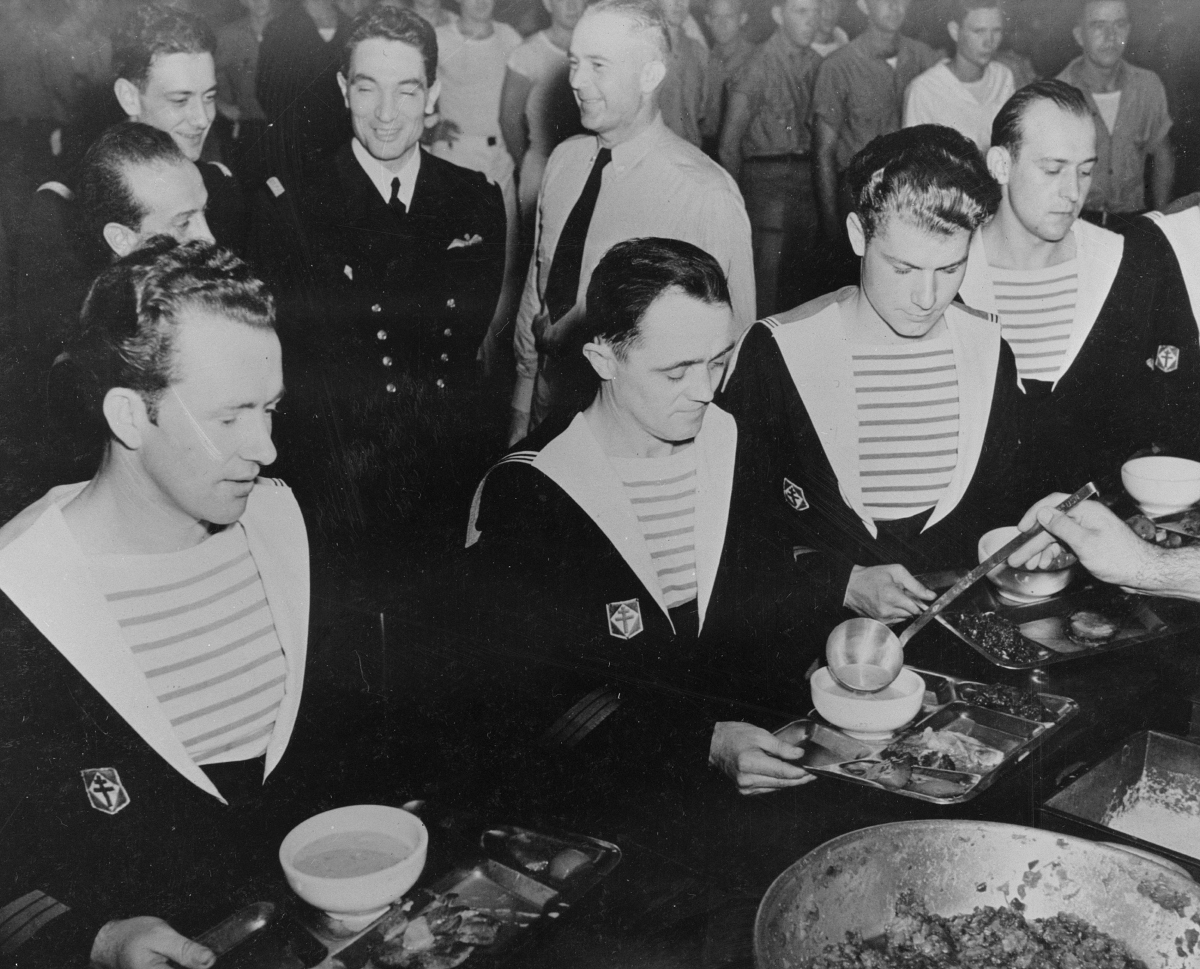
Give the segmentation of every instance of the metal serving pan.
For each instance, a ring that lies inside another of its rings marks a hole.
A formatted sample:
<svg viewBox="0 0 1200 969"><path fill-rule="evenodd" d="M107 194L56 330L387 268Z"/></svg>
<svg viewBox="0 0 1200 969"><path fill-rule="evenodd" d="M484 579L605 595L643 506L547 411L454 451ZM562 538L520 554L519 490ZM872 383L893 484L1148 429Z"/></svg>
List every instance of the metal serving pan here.
<svg viewBox="0 0 1200 969"><path fill-rule="evenodd" d="M909 890L918 894L932 914L951 916L969 913L977 906L1017 905L1030 920L1071 913L1119 940L1152 969L1194 969L1200 962L1200 886L1154 863L1087 840L1020 826L976 821L926 820L886 824L854 831L822 844L785 870L771 886L760 904L753 936L756 969L803 969L830 944L843 942L848 931L860 932L867 940L880 935L891 920L898 895Z"/></svg>
<svg viewBox="0 0 1200 969"><path fill-rule="evenodd" d="M1160 855L1187 870L1192 875L1200 878L1200 743L1168 734L1144 730L1128 738L1120 748L1084 772L1072 771L1073 780L1042 804L1042 811L1071 832L1101 837Z"/></svg>
<svg viewBox="0 0 1200 969"><path fill-rule="evenodd" d="M1070 698L1049 694L1037 694L1049 715L1045 721L1035 721L974 705L960 698L960 687L983 684L913 668L927 683L921 711L912 725L883 741L860 740L825 722L813 711L808 718L791 723L777 733L781 738L805 748L799 765L812 772L937 804L961 804L990 787L1007 767L1024 759L1028 754L1078 712L1078 704ZM906 774L888 770L880 755L887 746L921 734L926 727L960 733L976 739L1003 753L1003 759L993 768L977 773L914 767Z"/></svg>

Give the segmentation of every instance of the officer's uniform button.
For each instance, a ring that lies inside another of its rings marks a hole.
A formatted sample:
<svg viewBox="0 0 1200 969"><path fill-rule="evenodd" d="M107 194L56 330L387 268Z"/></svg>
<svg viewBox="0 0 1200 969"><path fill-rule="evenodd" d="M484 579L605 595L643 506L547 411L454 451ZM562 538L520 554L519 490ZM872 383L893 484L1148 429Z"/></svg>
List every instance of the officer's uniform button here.
<svg viewBox="0 0 1200 969"><path fill-rule="evenodd" d="M449 357L447 353L442 353L440 356L440 360L444 363L449 361Z"/></svg>
<svg viewBox="0 0 1200 969"><path fill-rule="evenodd" d="M387 392L393 394L397 392L397 385L393 382L387 383L385 388Z"/></svg>
<svg viewBox="0 0 1200 969"><path fill-rule="evenodd" d="M383 356L382 359L382 363L384 367L389 367L389 368L393 366L393 358L390 356Z"/></svg>
<svg viewBox="0 0 1200 969"><path fill-rule="evenodd" d="M452 329L448 327L444 330L443 335L446 337L450 337L452 334Z"/></svg>
<svg viewBox="0 0 1200 969"><path fill-rule="evenodd" d="M440 389L444 389L446 385L444 380L439 377L436 381L436 386Z"/></svg>
<svg viewBox="0 0 1200 969"><path fill-rule="evenodd" d="M449 309L456 309L456 302L454 298L449 298L446 303L446 307Z"/></svg>
<svg viewBox="0 0 1200 969"><path fill-rule="evenodd" d="M383 341L388 338L388 334L386 330L381 329L376 333L378 341Z"/></svg>
<svg viewBox="0 0 1200 969"><path fill-rule="evenodd" d="M376 314L381 313L382 309L382 304L376 303L371 306L371 312Z"/></svg>

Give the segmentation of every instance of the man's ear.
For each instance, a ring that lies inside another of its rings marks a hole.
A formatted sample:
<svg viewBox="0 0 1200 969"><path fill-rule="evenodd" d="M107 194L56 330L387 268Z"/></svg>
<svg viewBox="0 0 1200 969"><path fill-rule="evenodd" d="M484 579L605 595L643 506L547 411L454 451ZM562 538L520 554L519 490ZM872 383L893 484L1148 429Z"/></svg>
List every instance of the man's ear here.
<svg viewBox="0 0 1200 969"><path fill-rule="evenodd" d="M1072 35L1076 43L1081 49L1084 47L1083 34L1083 30L1080 25L1076 25L1072 30Z"/></svg>
<svg viewBox="0 0 1200 969"><path fill-rule="evenodd" d="M436 109L436 104L439 97L441 88L439 78L428 88L427 98L425 108L425 114L429 115L434 113Z"/></svg>
<svg viewBox="0 0 1200 969"><path fill-rule="evenodd" d="M771 8L771 17L775 24L781 26L782 24L782 9L780 5L773 5Z"/></svg>
<svg viewBox="0 0 1200 969"><path fill-rule="evenodd" d="M612 347L607 343L591 341L583 346L583 354L602 381L612 380L616 374L617 359Z"/></svg>
<svg viewBox="0 0 1200 969"><path fill-rule="evenodd" d="M662 58L657 56L644 64L641 71L640 84L641 91L645 94L650 94L657 89L665 77L667 69Z"/></svg>
<svg viewBox="0 0 1200 969"><path fill-rule="evenodd" d="M870 15L870 9L866 1L867 0L856 0L856 7L863 15L869 19Z"/></svg>
<svg viewBox="0 0 1200 969"><path fill-rule="evenodd" d="M139 88L132 82L124 78L117 78L114 83L114 92L121 108L130 119L136 120L141 115L141 100Z"/></svg>
<svg viewBox="0 0 1200 969"><path fill-rule="evenodd" d="M1012 159L1008 148L993 146L988 149L986 156L986 164L991 175L999 184L1004 185L1008 184Z"/></svg>
<svg viewBox="0 0 1200 969"><path fill-rule="evenodd" d="M951 21L946 24L947 32L956 45L959 43L960 26L957 22Z"/></svg>
<svg viewBox="0 0 1200 969"><path fill-rule="evenodd" d="M851 212L847 215L846 226L852 248L856 255L861 258L865 255L866 241L864 228L858 213Z"/></svg>
<svg viewBox="0 0 1200 969"><path fill-rule="evenodd" d="M739 27L745 27L749 20L749 13L744 12L739 15Z"/></svg>
<svg viewBox="0 0 1200 969"><path fill-rule="evenodd" d="M145 403L140 394L131 389L118 387L108 390L103 402L103 414L113 435L129 450L136 450L141 446L143 428L149 421L149 414Z"/></svg>
<svg viewBox="0 0 1200 969"><path fill-rule="evenodd" d="M337 82L343 96L345 105L349 110L348 83L345 77L341 71L337 71Z"/></svg>
<svg viewBox="0 0 1200 969"><path fill-rule="evenodd" d="M102 231L103 238L111 250L121 259L137 249L140 239L138 233L123 224L112 222L105 225Z"/></svg>

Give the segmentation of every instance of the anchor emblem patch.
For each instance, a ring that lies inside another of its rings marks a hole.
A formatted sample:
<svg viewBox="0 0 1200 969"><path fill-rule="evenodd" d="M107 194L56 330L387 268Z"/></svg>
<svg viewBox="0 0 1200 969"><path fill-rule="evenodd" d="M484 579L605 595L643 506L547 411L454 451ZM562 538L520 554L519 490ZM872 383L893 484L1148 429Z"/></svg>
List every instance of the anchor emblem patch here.
<svg viewBox="0 0 1200 969"><path fill-rule="evenodd" d="M1178 368L1180 352L1177 347L1170 345L1159 345L1155 360L1155 364L1156 368L1165 373L1174 372Z"/></svg>
<svg viewBox="0 0 1200 969"><path fill-rule="evenodd" d="M616 638L627 640L631 639L644 631L643 623L638 599L635 598L606 604L606 609L609 633Z"/></svg>
<svg viewBox="0 0 1200 969"><path fill-rule="evenodd" d="M91 806L103 813L114 815L129 805L130 798L120 779L117 771L113 768L82 769L81 774Z"/></svg>
<svg viewBox="0 0 1200 969"><path fill-rule="evenodd" d="M783 480L783 495L786 502L796 511L802 511L807 510L810 506L806 499L803 489L786 477Z"/></svg>

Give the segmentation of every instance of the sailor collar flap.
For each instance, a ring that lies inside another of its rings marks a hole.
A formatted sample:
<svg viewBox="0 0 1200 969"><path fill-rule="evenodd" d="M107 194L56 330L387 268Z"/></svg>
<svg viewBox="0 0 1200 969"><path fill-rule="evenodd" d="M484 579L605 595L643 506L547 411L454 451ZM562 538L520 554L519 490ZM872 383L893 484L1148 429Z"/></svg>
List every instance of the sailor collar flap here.
<svg viewBox="0 0 1200 969"><path fill-rule="evenodd" d="M1062 366L1052 388L1056 388L1078 356L1103 308L1120 267L1124 250L1124 239L1120 235L1077 219L1071 228L1076 244L1078 275L1078 288L1074 323ZM971 243L967 271L959 291L963 300L969 305L991 313L998 313L993 280L984 245L983 232L975 232Z"/></svg>
<svg viewBox="0 0 1200 969"><path fill-rule="evenodd" d="M42 509L26 530L0 549L0 587L31 622L154 751L196 786L225 801L207 775L192 761L148 685L60 510L85 486L78 484L54 489L39 503ZM290 738L300 704L305 669L309 599L308 549L301 516L289 491L261 485L254 489L278 493L252 498L243 517L249 548L258 568L287 665L285 693L267 751L264 778L278 764ZM57 595L46 595L48 589L59 590Z"/></svg>
<svg viewBox="0 0 1200 969"><path fill-rule="evenodd" d="M1200 206L1192 206L1180 212L1168 215L1156 212L1146 214L1163 232L1176 255L1185 283L1194 317L1200 325Z"/></svg>
<svg viewBox="0 0 1200 969"><path fill-rule="evenodd" d="M772 327L772 333L838 482L841 497L856 512L873 538L878 536L878 528L865 506L858 466L856 405L850 343L842 325L840 301L833 301L813 316ZM924 526L927 530L954 510L967 490L980 460L994 394L1000 345L1000 329L952 302L944 313L957 371L960 406L958 459L948 487Z"/></svg>

